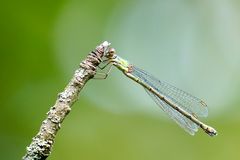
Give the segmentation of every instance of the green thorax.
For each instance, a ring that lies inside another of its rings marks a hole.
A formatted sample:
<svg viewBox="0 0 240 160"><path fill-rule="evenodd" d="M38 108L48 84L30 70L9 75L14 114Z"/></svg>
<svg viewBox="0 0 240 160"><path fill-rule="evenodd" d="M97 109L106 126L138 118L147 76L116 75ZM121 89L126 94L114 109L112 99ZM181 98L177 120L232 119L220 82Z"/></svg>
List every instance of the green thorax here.
<svg viewBox="0 0 240 160"><path fill-rule="evenodd" d="M114 59L114 65L122 71L124 72L128 72L129 68L130 65L128 61L118 56Z"/></svg>

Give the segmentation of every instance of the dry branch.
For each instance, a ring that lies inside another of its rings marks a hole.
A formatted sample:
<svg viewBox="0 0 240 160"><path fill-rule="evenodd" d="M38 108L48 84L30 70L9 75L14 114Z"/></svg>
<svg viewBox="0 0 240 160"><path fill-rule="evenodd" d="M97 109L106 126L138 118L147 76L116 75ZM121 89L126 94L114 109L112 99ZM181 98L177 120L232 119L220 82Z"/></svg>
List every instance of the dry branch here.
<svg viewBox="0 0 240 160"><path fill-rule="evenodd" d="M96 68L100 63L105 51L109 46L111 44L105 41L100 45L96 47L95 51L90 52L86 59L80 63L80 67L76 70L74 75L66 87L63 92L59 93L56 101L54 106L50 108L50 110L47 114L47 118L43 121L39 131L35 137L32 140L31 144L27 148L26 155L22 158L25 160L39 160L46 159L50 155L53 144L58 131L60 128L61 124L70 111L73 104L77 99L79 93L88 80L92 78L96 73Z"/></svg>

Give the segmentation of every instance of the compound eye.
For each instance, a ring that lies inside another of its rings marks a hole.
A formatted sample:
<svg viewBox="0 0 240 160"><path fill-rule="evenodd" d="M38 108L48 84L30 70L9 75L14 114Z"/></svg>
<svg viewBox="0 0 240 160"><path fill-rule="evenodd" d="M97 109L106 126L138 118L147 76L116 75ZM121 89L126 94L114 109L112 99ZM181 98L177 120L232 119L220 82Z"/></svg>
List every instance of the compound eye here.
<svg viewBox="0 0 240 160"><path fill-rule="evenodd" d="M106 56L109 58L113 57L114 56L116 52L114 48L109 48L108 52Z"/></svg>

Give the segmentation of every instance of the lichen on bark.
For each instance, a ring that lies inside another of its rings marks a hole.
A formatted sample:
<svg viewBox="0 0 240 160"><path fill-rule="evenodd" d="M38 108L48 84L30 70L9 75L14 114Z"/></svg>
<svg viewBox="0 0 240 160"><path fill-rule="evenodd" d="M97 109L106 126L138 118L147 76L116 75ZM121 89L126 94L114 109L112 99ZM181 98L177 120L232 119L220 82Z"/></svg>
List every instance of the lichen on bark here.
<svg viewBox="0 0 240 160"><path fill-rule="evenodd" d="M95 50L89 53L85 60L80 63L80 67L76 70L72 78L68 84L65 88L64 91L58 94L57 99L54 105L50 109L45 120L42 123L39 131L35 137L33 137L31 144L27 147L27 151L23 159L26 160L39 160L46 159L50 155L54 142L56 136L59 129L61 128L61 124L71 110L71 107L78 97L78 95L81 90L89 79L91 79L96 74L96 70L97 66L101 63L101 60L105 52L108 48L110 44L106 41L101 44L97 46Z"/></svg>

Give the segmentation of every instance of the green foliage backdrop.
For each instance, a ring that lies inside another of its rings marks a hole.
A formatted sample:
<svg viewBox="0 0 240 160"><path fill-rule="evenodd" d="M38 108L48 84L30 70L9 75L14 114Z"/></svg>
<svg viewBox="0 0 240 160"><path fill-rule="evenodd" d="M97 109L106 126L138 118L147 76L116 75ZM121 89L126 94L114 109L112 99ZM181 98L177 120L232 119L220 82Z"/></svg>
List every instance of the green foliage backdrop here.
<svg viewBox="0 0 240 160"><path fill-rule="evenodd" d="M240 146L239 111L240 101L239 97L240 79L239 73L240 67L240 3L234 0L210 1L201 1L173 0L165 2L161 0L147 1L123 1L105 0L101 1L87 0L20 1L11 0L0 2L0 55L1 59L0 98L1 113L0 120L0 159L20 159L25 153L25 148L37 132L41 123L50 107L54 104L57 95L65 86L81 60L98 44L105 40L110 41L122 57L126 58L152 73L161 79L165 80L206 100L209 105L209 118L204 120L216 128L220 132L217 137L211 138L201 131L191 137L164 115L144 92L142 88L127 79L116 70L104 81L91 80L80 94L79 100L74 106L70 115L66 118L58 135L51 155L48 159L55 160L71 159L136 160L156 159L201 160L221 160L230 159L235 160L240 158L239 150Z"/></svg>

